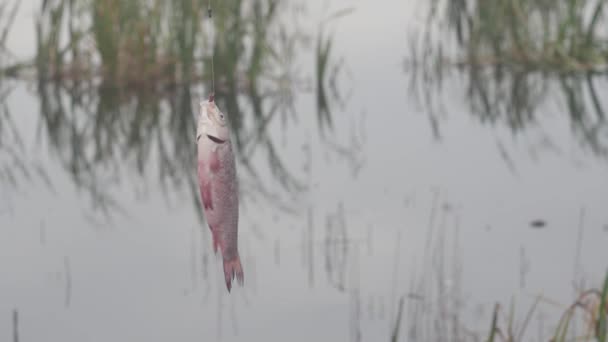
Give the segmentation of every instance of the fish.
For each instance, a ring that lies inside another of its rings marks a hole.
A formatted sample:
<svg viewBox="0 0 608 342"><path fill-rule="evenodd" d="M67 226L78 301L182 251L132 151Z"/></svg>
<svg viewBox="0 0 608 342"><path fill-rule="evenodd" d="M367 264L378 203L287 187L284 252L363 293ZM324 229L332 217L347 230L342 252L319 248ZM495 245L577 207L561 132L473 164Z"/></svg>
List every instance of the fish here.
<svg viewBox="0 0 608 342"><path fill-rule="evenodd" d="M242 287L244 284L244 275L238 250L238 230L239 208L237 174L235 158L231 141L227 116L216 106L213 93L208 99L200 103L196 134L198 161L198 180L202 207L206 221L212 235L214 255L220 250L223 261L224 276L227 289L230 294L234 278Z"/></svg>

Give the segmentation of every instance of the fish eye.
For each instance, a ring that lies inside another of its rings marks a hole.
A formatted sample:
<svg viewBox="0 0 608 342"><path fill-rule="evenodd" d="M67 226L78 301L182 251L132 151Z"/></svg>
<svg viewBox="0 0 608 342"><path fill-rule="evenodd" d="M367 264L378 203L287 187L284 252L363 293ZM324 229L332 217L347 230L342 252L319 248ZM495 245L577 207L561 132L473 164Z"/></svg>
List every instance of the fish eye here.
<svg viewBox="0 0 608 342"><path fill-rule="evenodd" d="M210 117L214 122L222 126L224 126L226 123L226 119L225 114L218 110L214 110L211 114Z"/></svg>

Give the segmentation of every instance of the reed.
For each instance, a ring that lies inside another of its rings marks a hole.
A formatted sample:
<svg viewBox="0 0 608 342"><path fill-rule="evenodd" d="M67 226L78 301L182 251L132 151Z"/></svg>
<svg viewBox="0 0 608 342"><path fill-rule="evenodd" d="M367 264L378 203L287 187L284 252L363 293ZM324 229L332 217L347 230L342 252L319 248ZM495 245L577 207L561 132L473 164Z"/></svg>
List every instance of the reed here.
<svg viewBox="0 0 608 342"><path fill-rule="evenodd" d="M563 113L571 121L572 133L584 148L601 157L608 158L608 146L604 140L606 102L600 95L608 70L608 37L605 18L607 13L606 0L531 1L525 0L456 0L452 1L432 0L429 5L425 25L410 40L411 53L406 59L406 68L411 77L411 94L426 106L435 137L441 138L440 123L447 114L442 95L446 81L462 76L466 84L463 95L472 115L486 125L505 125L515 136L539 122L539 109L549 100L563 100L566 104Z"/></svg>

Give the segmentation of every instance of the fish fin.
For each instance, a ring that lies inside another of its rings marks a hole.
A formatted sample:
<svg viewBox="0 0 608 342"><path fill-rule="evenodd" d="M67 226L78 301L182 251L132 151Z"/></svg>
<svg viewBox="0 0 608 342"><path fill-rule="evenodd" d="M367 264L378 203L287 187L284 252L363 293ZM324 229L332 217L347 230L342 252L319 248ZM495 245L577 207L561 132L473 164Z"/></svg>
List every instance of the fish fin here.
<svg viewBox="0 0 608 342"><path fill-rule="evenodd" d="M223 264L224 268L225 280L228 291L230 293L232 286L232 280L236 277L237 281L239 285L243 286L244 282L244 277L240 259L238 255L234 259L230 260L224 260Z"/></svg>
<svg viewBox="0 0 608 342"><path fill-rule="evenodd" d="M218 173L219 170L220 172L221 167L221 163L217 151L213 152L212 151L209 163L209 170L214 174Z"/></svg>
<svg viewBox="0 0 608 342"><path fill-rule="evenodd" d="M218 247L220 247L220 241L218 237L216 237L216 235L212 228L210 226L212 233L213 247L213 251L215 255L217 255Z"/></svg>
<svg viewBox="0 0 608 342"><path fill-rule="evenodd" d="M198 160L198 173L199 189L200 191L202 204L205 211L209 209L213 210L211 183L209 177L206 172L206 164L202 160Z"/></svg>
<svg viewBox="0 0 608 342"><path fill-rule="evenodd" d="M208 209L213 210L213 206L211 189L211 185L209 181L205 180L202 185L201 188L201 195L204 209L206 210Z"/></svg>

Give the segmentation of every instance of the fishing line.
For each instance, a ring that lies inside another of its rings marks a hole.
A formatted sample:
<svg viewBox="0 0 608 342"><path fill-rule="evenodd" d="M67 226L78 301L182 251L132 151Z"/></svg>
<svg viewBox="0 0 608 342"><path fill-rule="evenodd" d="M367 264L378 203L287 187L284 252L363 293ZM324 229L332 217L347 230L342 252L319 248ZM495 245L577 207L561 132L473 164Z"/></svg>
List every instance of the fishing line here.
<svg viewBox="0 0 608 342"><path fill-rule="evenodd" d="M212 13L211 0L208 0L208 6L207 10L208 14L208 17L210 21L210 30L211 34L210 35L212 36L211 43L212 48L211 49L211 92L210 96L214 96L215 92L214 77L214 46L215 42L214 40L213 29L214 29L212 20L213 18Z"/></svg>

